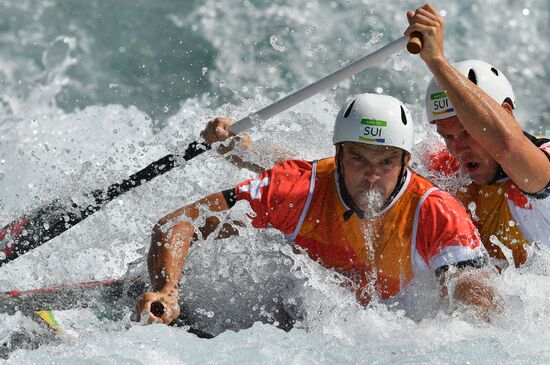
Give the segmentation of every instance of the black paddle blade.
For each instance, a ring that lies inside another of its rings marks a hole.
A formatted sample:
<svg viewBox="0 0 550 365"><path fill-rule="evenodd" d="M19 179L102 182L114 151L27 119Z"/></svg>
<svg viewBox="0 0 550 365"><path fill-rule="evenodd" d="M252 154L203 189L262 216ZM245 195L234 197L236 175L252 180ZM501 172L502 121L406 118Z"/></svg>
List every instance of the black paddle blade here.
<svg viewBox="0 0 550 365"><path fill-rule="evenodd" d="M65 231L82 220L84 216L75 204L71 202L65 204L55 201L49 205L36 210L30 214L22 217L6 226L0 232L0 266L37 247Z"/></svg>
<svg viewBox="0 0 550 365"><path fill-rule="evenodd" d="M45 243L74 226L103 207L107 203L124 193L149 181L158 176L162 175L176 167L178 163L178 158L188 161L210 149L209 145L195 141L189 144L183 156L167 155L149 165L143 169L135 173L128 178L113 184L103 190L99 189L82 195L91 199L91 204L80 206L70 200L63 201L57 200L22 217L5 226L0 232L0 266L12 261L21 255Z"/></svg>

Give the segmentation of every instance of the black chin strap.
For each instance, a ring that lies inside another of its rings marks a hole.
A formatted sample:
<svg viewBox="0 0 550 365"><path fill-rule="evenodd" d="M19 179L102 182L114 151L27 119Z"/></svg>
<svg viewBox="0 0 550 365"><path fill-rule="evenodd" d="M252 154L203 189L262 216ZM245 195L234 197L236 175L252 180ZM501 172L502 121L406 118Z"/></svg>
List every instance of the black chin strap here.
<svg viewBox="0 0 550 365"><path fill-rule="evenodd" d="M358 218L362 219L366 217L367 213L359 208L354 202L345 185L345 182L343 176L343 165L342 161L343 155L343 144L339 144L339 148L338 159L336 164L337 170L337 181L341 197L345 205L350 208L343 214L344 221L348 221L354 213ZM377 212L383 211L388 206L389 206L401 189L406 180L405 163L406 152L403 150L401 161L401 169L394 189L388 198Z"/></svg>
<svg viewBox="0 0 550 365"><path fill-rule="evenodd" d="M354 213L361 219L365 218L366 213L357 206L353 201L345 185L343 171L343 165L342 161L343 155L343 144L339 144L338 149L339 149L338 158L336 165L337 169L337 181L341 197L345 205L350 208L343 214L344 221L348 221Z"/></svg>

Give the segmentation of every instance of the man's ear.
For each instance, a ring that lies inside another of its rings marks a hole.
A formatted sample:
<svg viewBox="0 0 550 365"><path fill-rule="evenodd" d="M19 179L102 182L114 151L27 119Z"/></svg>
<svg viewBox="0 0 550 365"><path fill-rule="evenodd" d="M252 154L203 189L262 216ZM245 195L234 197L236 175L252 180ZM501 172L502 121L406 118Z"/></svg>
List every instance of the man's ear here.
<svg viewBox="0 0 550 365"><path fill-rule="evenodd" d="M513 110L512 106L507 102L505 100L502 104L502 106L506 111L512 115L513 115Z"/></svg>

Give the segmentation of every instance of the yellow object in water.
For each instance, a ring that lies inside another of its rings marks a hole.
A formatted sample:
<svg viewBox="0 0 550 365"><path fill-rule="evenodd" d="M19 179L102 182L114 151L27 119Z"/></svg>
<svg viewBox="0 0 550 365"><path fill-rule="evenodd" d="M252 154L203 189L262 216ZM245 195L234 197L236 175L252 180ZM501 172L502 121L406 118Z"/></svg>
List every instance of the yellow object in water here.
<svg viewBox="0 0 550 365"><path fill-rule="evenodd" d="M47 323L49 327L56 330L60 329L60 326L56 319L54 314L53 311L50 311L43 310L39 311L34 312Z"/></svg>
<svg viewBox="0 0 550 365"><path fill-rule="evenodd" d="M48 327L65 341L72 341L73 337L71 332L65 331L61 323L56 319L55 315L55 311L49 310L42 310L34 312L46 323Z"/></svg>

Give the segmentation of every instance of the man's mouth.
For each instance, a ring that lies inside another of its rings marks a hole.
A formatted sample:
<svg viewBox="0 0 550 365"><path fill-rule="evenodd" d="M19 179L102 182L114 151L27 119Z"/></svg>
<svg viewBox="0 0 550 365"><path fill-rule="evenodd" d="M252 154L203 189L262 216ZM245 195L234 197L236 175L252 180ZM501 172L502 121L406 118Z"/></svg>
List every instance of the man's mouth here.
<svg viewBox="0 0 550 365"><path fill-rule="evenodd" d="M368 186L362 185L364 186L360 189L359 193L363 195L378 194L382 193L380 187L373 185L369 183Z"/></svg>
<svg viewBox="0 0 550 365"><path fill-rule="evenodd" d="M362 199L365 199L371 202L378 201L376 200L381 200L383 195L379 188L373 187L369 188L371 189L365 189L361 191L359 193Z"/></svg>

